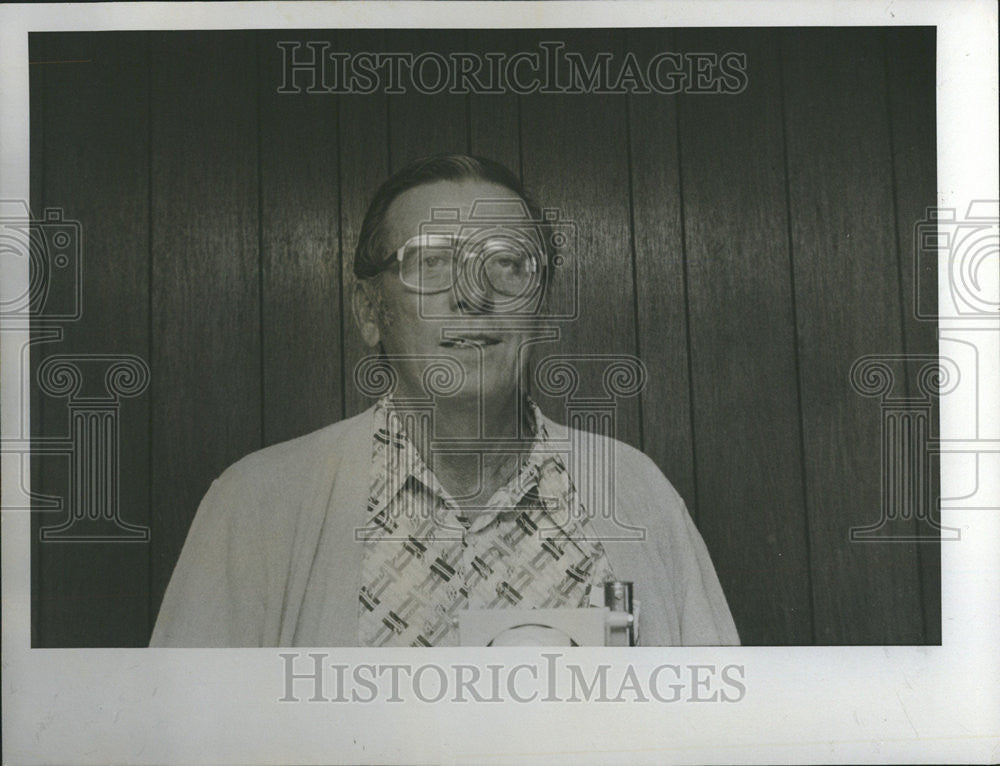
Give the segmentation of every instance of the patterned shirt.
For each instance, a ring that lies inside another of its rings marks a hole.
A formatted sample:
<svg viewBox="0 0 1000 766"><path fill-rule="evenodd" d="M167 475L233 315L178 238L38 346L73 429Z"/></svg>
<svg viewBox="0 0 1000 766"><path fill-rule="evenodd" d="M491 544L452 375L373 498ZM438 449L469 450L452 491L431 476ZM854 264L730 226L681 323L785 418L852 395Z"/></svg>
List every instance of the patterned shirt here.
<svg viewBox="0 0 1000 766"><path fill-rule="evenodd" d="M584 534L587 521L564 463L550 441L540 411L530 399L527 406L533 439L530 452L520 455L519 469L480 510L464 512L439 482L407 435L402 416L386 398L375 407L364 557L359 598L359 645L376 646L440 646L457 644L456 613L465 609L580 607L592 604L601 583L614 579L603 547Z"/></svg>

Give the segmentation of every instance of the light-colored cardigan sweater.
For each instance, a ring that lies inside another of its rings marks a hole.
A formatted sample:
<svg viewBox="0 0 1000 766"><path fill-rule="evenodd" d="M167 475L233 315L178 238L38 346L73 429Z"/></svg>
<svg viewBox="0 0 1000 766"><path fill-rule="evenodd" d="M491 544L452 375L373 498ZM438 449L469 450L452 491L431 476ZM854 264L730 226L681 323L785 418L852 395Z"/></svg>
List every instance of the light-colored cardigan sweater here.
<svg viewBox="0 0 1000 766"><path fill-rule="evenodd" d="M238 461L215 480L201 502L161 606L150 645L180 647L357 646L362 542L356 541L355 530L365 527L374 407L354 417L293 440L265 448ZM707 550L679 495L649 458L621 442L589 435L575 442L594 452L575 464L594 467L610 448L614 457L614 519L596 513L590 521L588 534L603 541L616 578L634 582L635 596L640 602L639 641L641 645L738 645L737 631ZM545 418L550 435L557 439L580 435ZM637 536L625 527L641 530L643 539L612 539Z"/></svg>

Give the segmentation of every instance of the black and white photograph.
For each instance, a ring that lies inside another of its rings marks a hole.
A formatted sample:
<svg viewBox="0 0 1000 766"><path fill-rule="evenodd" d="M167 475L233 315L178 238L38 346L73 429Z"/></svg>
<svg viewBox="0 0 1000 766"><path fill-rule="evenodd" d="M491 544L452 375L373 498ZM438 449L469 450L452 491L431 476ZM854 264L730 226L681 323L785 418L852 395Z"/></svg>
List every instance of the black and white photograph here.
<svg viewBox="0 0 1000 766"><path fill-rule="evenodd" d="M310 3L90 4L6 9L2 197L4 763L535 763L990 762L1000 744L996 721L1000 427L996 394L1000 321L996 121L996 7L986 3L891 3L882 8L826 3L630 3Z"/></svg>

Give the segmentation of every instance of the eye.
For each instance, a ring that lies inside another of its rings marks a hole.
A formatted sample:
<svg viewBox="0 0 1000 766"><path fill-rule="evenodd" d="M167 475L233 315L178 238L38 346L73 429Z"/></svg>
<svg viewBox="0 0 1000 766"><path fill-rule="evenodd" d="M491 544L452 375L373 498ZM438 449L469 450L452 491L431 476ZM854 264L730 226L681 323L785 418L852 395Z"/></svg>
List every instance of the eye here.
<svg viewBox="0 0 1000 766"><path fill-rule="evenodd" d="M508 271L519 271L523 265L523 259L514 254L507 252L501 252L491 256L489 260L493 267Z"/></svg>
<svg viewBox="0 0 1000 766"><path fill-rule="evenodd" d="M435 270L445 268L448 264L448 260L445 256L436 254L425 254L422 258L422 264L425 269Z"/></svg>

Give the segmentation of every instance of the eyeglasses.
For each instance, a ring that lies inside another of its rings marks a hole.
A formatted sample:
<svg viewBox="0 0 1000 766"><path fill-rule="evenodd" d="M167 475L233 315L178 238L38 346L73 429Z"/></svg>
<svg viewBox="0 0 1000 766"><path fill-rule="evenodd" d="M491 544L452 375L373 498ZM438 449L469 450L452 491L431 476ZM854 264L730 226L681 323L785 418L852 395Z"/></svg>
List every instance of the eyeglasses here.
<svg viewBox="0 0 1000 766"><path fill-rule="evenodd" d="M469 237L451 233L425 233L412 237L395 252L400 280L408 289L424 294L441 293L456 286L474 300L489 300L490 296L497 295L507 298L526 298L533 295L539 285L544 261L541 248L529 235L515 228L504 228L485 232L479 230Z"/></svg>

